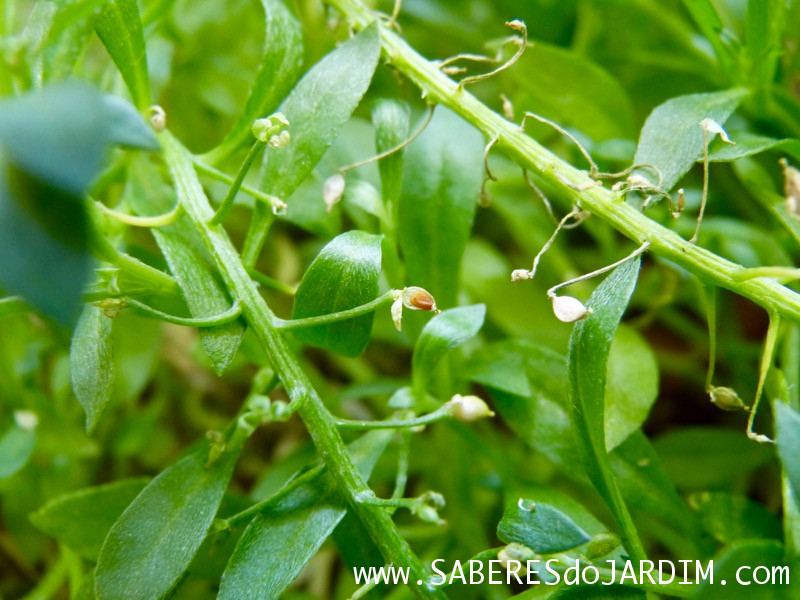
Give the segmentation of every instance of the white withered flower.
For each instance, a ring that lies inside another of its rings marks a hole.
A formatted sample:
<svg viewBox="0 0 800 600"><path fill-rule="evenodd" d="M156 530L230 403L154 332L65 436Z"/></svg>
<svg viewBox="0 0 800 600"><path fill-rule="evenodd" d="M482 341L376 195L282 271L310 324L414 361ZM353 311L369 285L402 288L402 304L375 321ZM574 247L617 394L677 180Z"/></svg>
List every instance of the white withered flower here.
<svg viewBox="0 0 800 600"><path fill-rule="evenodd" d="M551 296L553 306L553 310L556 317L563 322L574 322L585 318L590 314L591 310L585 306L582 302L573 297L567 296L554 296Z"/></svg>

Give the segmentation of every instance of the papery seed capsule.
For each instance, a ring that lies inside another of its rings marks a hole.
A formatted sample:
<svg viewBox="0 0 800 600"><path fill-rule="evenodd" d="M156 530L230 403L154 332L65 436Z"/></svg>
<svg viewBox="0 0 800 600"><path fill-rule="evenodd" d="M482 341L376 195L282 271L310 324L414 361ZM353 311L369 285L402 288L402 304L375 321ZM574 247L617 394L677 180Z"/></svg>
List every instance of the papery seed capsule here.
<svg viewBox="0 0 800 600"><path fill-rule="evenodd" d="M433 311L438 312L435 300L433 296L428 291L423 288L415 286L406 287L402 292L402 301L404 306L413 310Z"/></svg>
<svg viewBox="0 0 800 600"><path fill-rule="evenodd" d="M323 199L329 213L332 210L333 206L339 202L343 196L346 182L344 176L340 173L336 173L328 178L325 182L323 188Z"/></svg>
<svg viewBox="0 0 800 600"><path fill-rule="evenodd" d="M784 173L784 191L786 211L792 218L800 220L800 171L789 165L787 159L781 159L778 163L782 166Z"/></svg>
<svg viewBox="0 0 800 600"><path fill-rule="evenodd" d="M447 404L450 412L456 420L463 422L470 422L488 417L493 417L495 414L481 398L473 395L463 396L457 393Z"/></svg>
<svg viewBox="0 0 800 600"><path fill-rule="evenodd" d="M568 296L551 296L555 316L562 322L574 322L585 318L590 314L591 310L587 308L584 304L575 298Z"/></svg>

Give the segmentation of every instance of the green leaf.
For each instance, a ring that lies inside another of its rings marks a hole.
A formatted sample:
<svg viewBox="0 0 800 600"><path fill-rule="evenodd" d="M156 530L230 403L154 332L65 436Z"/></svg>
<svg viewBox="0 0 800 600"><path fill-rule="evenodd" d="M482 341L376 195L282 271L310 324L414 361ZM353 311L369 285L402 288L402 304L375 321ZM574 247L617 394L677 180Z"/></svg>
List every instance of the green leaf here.
<svg viewBox="0 0 800 600"><path fill-rule="evenodd" d="M605 439L606 447L609 452L623 442L631 433L640 428L647 417L658 393L658 367L654 356L648 344L635 330L622 326L617 332L611 346L608 362L605 395Z"/></svg>
<svg viewBox="0 0 800 600"><path fill-rule="evenodd" d="M297 576L346 514L346 505L338 496L335 484L329 475L324 475L300 486L283 496L276 496L277 501L254 518L240 540L222 577L219 595L220 600L245 598L263 600L280 598L285 590ZM349 446L353 462L364 477L368 477L392 436L391 432L375 431L364 435Z"/></svg>
<svg viewBox="0 0 800 600"><path fill-rule="evenodd" d="M153 235L182 291L192 317L209 317L220 314L231 307L232 301L209 253L187 215L181 214L176 221L167 226L152 229ZM164 184L155 168L145 161L137 161L131 166L130 187L125 198L139 215L157 215L170 211L176 204L174 192ZM215 372L219 375L223 372L235 355L245 331L245 327L241 319L225 325L200 329L200 336L203 347L210 359Z"/></svg>
<svg viewBox="0 0 800 600"><path fill-rule="evenodd" d="M782 402L774 402L776 438L779 455L784 469L793 488L795 497L800 497L800 462L798 458L800 454L800 414Z"/></svg>
<svg viewBox="0 0 800 600"><path fill-rule="evenodd" d="M683 3L703 35L713 48L720 66L724 74L730 78L735 77L738 66L735 59L734 50L728 40L731 32L725 28L715 7L711 0L683 0ZM723 29L726 29L727 36L723 36Z"/></svg>
<svg viewBox="0 0 800 600"><path fill-rule="evenodd" d="M422 330L415 347L412 360L413 386L415 394L418 398L424 396L425 387L432 376L436 366L448 351L456 347L477 334L483 324L486 310L485 304L455 308L444 311L431 319Z"/></svg>
<svg viewBox="0 0 800 600"><path fill-rule="evenodd" d="M102 6L95 19L95 29L119 70L135 104L139 110L145 110L151 103L151 94L142 24L136 0L108 0Z"/></svg>
<svg viewBox="0 0 800 600"><path fill-rule="evenodd" d="M497 533L499 539L506 543L516 542L525 545L540 554L547 554L569 550L589 541L590 536L569 517L556 508L547 504L520 499L518 503L508 506L498 526Z"/></svg>
<svg viewBox="0 0 800 600"><path fill-rule="evenodd" d="M262 60L243 112L219 146L207 154L204 158L207 162L216 163L228 157L247 141L252 139L251 128L253 121L274 111L278 103L292 87L300 73L303 59L303 43L300 25L298 21L280 0L261 0L265 15L266 41Z"/></svg>
<svg viewBox="0 0 800 600"><path fill-rule="evenodd" d="M782 45L782 39L783 33L790 21L787 17L788 4L780 0L749 0L747 10L746 51L750 68L749 79L752 88L768 89L773 81L778 60L783 52Z"/></svg>
<svg viewBox="0 0 800 600"><path fill-rule="evenodd" d="M139 478L119 481L66 494L49 501L30 516L31 522L42 531L63 543L88 560L96 561L105 538L114 523L148 483L149 479Z"/></svg>
<svg viewBox="0 0 800 600"><path fill-rule="evenodd" d="M738 540L771 538L780 540L782 535L780 520L762 505L744 496L723 492L700 492L691 496L689 502L697 512L706 531L722 544L728 544Z"/></svg>
<svg viewBox="0 0 800 600"><path fill-rule="evenodd" d="M0 480L9 478L25 466L33 452L36 441L35 427L27 427L19 423L16 416L13 423L0 437Z"/></svg>
<svg viewBox="0 0 800 600"><path fill-rule="evenodd" d="M93 305L86 305L74 331L70 348L70 373L73 390L86 415L86 429L89 433L94 430L105 407L111 397L115 376L112 333L112 319L106 316L101 308Z"/></svg>
<svg viewBox="0 0 800 600"><path fill-rule="evenodd" d="M372 78L380 52L380 43L377 24L373 23L347 42L326 56L304 76L278 109L289 119L291 140L288 146L278 151L266 151L261 177L262 186L270 193L286 199L307 176L337 136L365 93Z"/></svg>
<svg viewBox="0 0 800 600"><path fill-rule="evenodd" d="M733 89L719 92L686 95L672 98L655 108L648 117L642 129L633 164L640 165L649 164L658 168L661 175L661 187L668 192L694 164L702 154L703 142L703 132L699 123L706 118L712 119L722 126L747 93L744 89ZM649 168L638 172L657 185L658 179Z"/></svg>
<svg viewBox="0 0 800 600"><path fill-rule="evenodd" d="M355 230L339 235L326 245L307 270L297 289L292 317L296 319L327 314L353 308L367 303L377 297L381 260L381 237ZM356 356L362 353L369 342L374 314L370 313L339 322L294 330L294 334L303 342L349 356Z"/></svg>
<svg viewBox="0 0 800 600"><path fill-rule="evenodd" d="M91 230L83 202L85 188L100 169L106 146L117 143L151 149L159 147L150 129L131 106L118 98L102 95L83 84L56 85L0 103L0 142L3 147L4 164L0 164L0 236L7 251L0 265L0 286L25 297L31 305L64 324L71 326L78 315L83 287L90 275L91 263L88 247Z"/></svg>
<svg viewBox="0 0 800 600"><path fill-rule="evenodd" d="M209 445L204 443L201 448L184 457L161 473L147 485L113 525L101 549L95 574L95 589L98 600L120 598L148 600L161 597L170 591L188 566L207 533L227 487L238 453L234 450L227 450L208 468Z"/></svg>
<svg viewBox="0 0 800 600"><path fill-rule="evenodd" d="M399 244L405 257L409 284L426 288L442 307L454 306L458 286L460 262L473 224L483 173L483 137L478 131L448 110L439 107L425 131L407 148L402 190L398 214L397 233Z"/></svg>
<svg viewBox="0 0 800 600"><path fill-rule="evenodd" d="M393 99L381 99L374 104L372 110L372 121L375 128L375 140L376 150L381 153L397 146L407 139L409 132L409 108L407 103ZM387 206L392 207L399 200L402 182L404 149L381 159L378 163L380 173L382 197ZM389 213L393 216L391 209Z"/></svg>
<svg viewBox="0 0 800 600"><path fill-rule="evenodd" d="M593 293L586 305L594 311L589 317L577 323L570 338L568 364L570 385L568 411L574 434L578 456L592 482L611 510L621 530L624 544L632 556L636 556L638 542L623 499L613 475L606 450L605 419L605 395L607 366L612 340L636 283L639 271L640 262L638 258L627 262L616 268Z"/></svg>
<svg viewBox="0 0 800 600"><path fill-rule="evenodd" d="M761 153L770 150L782 150L796 157L800 156L800 140L794 138L778 139L743 131L728 131L729 138L737 144L735 145L727 144L717 139L710 144L709 151L709 160L713 162L727 162Z"/></svg>
<svg viewBox="0 0 800 600"><path fill-rule="evenodd" d="M771 572L774 567L781 568L785 564L783 560L783 547L778 541L756 540L748 540L732 544L723 550L719 555L714 557L713 582L707 580L700 584L694 597L698 600L777 600L797 597L796 583L791 588L786 584L790 583L788 568L782 573L783 585L777 583L770 585L756 585L753 581L754 570L759 567L759 580L765 576L764 568ZM740 581L751 584L743 586ZM722 580L726 581L726 585L721 585Z"/></svg>

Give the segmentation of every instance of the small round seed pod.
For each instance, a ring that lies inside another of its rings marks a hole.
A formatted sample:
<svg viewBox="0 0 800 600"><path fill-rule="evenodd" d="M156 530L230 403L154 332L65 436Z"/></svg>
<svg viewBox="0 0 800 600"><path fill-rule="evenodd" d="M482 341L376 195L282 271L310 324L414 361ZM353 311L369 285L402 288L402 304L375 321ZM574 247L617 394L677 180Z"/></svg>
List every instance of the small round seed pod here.
<svg viewBox="0 0 800 600"><path fill-rule="evenodd" d="M591 310L585 306L582 302L573 297L567 296L557 296L553 295L551 298L553 305L553 310L555 315L560 321L569 323L584 319L590 314Z"/></svg>
<svg viewBox="0 0 800 600"><path fill-rule="evenodd" d="M712 403L722 410L731 411L748 410L749 408L739 397L737 393L733 388L720 386L713 386L708 389L709 396Z"/></svg>
<svg viewBox="0 0 800 600"><path fill-rule="evenodd" d="M158 133L163 132L166 128L166 114L163 108L158 105L153 105L148 108L146 116L153 130Z"/></svg>
<svg viewBox="0 0 800 600"><path fill-rule="evenodd" d="M329 213L331 211L334 205L341 201L345 190L345 178L341 173L337 173L327 178L323 186L323 199Z"/></svg>
<svg viewBox="0 0 800 600"><path fill-rule="evenodd" d="M531 279L531 274L529 270L523 269L515 269L511 274L511 282L515 283L519 281Z"/></svg>
<svg viewBox="0 0 800 600"><path fill-rule="evenodd" d="M457 393L446 405L453 418L462 422L470 422L489 417L493 417L495 414L481 398L473 395L463 396Z"/></svg>

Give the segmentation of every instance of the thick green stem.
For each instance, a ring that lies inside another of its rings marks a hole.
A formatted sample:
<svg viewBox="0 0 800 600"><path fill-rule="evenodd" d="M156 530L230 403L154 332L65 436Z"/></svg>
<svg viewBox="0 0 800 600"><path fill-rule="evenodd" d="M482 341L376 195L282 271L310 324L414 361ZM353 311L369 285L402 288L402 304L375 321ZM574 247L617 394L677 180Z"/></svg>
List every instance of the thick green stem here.
<svg viewBox="0 0 800 600"><path fill-rule="evenodd" d="M392 31L381 25L383 53L388 61L422 90L428 101L444 104L483 132L490 139L497 138L496 148L500 149L521 166L541 176L577 204L604 220L620 232L640 244L649 240L651 245L649 250L691 271L705 281L733 291L772 311L791 319L800 322L800 295L770 279L736 280L743 268L685 240L676 233L653 221L625 202L621 195L603 187L589 177L587 172L578 170L546 149L522 131L518 125L508 121L490 109L441 72L437 65L425 59ZM355 29L359 30L377 19L376 15L359 0L325 0L344 14Z"/></svg>
<svg viewBox="0 0 800 600"><path fill-rule="evenodd" d="M164 151L164 156L176 185L181 205L193 223L214 260L232 296L240 302L244 317L268 353L274 369L288 394L294 407L304 422L327 468L337 485L383 555L387 562L409 567L412 581L411 589L421 598L445 598L444 594L432 585L414 585L417 580L425 582L429 575L423 564L400 535L389 514L383 509L364 503L362 499L372 497L373 493L356 468L338 431L333 416L329 413L276 326L277 319L264 301L224 229L208 225L213 212L194 171L191 155L168 131L159 135Z"/></svg>

